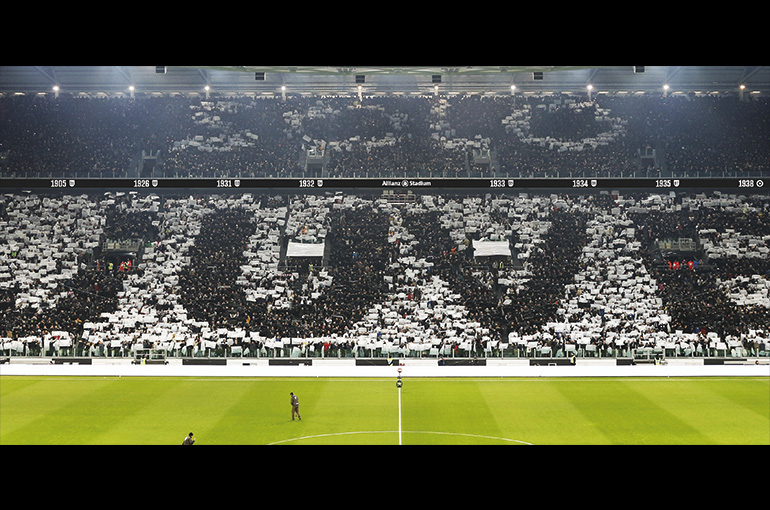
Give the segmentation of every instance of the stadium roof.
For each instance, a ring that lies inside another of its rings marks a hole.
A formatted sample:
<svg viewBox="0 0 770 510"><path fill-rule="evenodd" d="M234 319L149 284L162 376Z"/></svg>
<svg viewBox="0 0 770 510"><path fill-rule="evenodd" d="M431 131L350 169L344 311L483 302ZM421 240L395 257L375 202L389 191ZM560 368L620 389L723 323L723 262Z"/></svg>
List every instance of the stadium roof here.
<svg viewBox="0 0 770 510"><path fill-rule="evenodd" d="M442 93L509 94L513 84L518 92L584 92L590 83L597 93L658 93L666 83L672 91L709 93L738 92L740 84L746 85L748 93L770 93L770 66L764 66L0 66L0 93L49 93L54 85L58 85L62 93L123 95L128 93L129 86L135 86L135 94L180 94L203 93L205 86L209 86L212 93L270 95L280 94L284 85L289 94L356 94L359 84L365 94L411 94L432 93L436 85Z"/></svg>

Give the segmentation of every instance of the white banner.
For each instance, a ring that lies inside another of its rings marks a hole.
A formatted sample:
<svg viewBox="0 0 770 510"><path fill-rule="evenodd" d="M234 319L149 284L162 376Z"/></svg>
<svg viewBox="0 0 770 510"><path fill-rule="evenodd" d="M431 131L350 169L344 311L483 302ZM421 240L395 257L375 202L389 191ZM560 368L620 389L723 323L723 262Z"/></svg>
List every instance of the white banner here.
<svg viewBox="0 0 770 510"><path fill-rule="evenodd" d="M494 241L474 240L473 243L474 253L474 257L499 256L504 256L511 257L511 252L509 241Z"/></svg>
<svg viewBox="0 0 770 510"><path fill-rule="evenodd" d="M325 243L302 243L291 241L289 241L286 256L290 258L293 257L323 257Z"/></svg>

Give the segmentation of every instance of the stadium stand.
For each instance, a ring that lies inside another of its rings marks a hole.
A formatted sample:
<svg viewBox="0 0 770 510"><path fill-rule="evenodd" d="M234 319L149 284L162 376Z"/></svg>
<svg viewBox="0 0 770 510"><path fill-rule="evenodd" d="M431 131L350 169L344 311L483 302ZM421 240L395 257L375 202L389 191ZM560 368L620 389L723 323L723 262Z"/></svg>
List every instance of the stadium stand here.
<svg viewBox="0 0 770 510"><path fill-rule="evenodd" d="M307 197L234 195L188 197L111 193L101 197L4 194L2 202L3 237L0 282L4 294L2 316L5 350L40 353L67 347L83 355L131 355L132 350L157 346L171 353L202 355L241 353L245 355L335 350L334 354L450 355L460 352L480 355L542 353L611 356L645 348L674 350L681 354L737 350L766 355L768 312L769 201L767 196L709 195L568 195L466 196L426 194L411 204L393 204L379 194L353 193ZM308 210L326 231L324 253L299 265L281 246L300 231L307 237ZM661 240L670 238L672 227L681 238L686 230L694 233L695 252L667 251ZM486 238L509 244L510 255L475 254L475 247ZM122 251L114 237L135 242L137 252Z"/></svg>
<svg viewBox="0 0 770 510"><path fill-rule="evenodd" d="M766 176L770 171L767 117L770 106L766 97L744 102L732 97L683 95L674 97L622 97L603 94L588 102L570 95L553 94L544 96L372 97L361 101L345 97L293 97L289 99L146 97L128 100L119 98L10 96L0 98L3 177L12 177L306 177L457 177L498 175L507 177L600 176Z"/></svg>
<svg viewBox="0 0 770 510"><path fill-rule="evenodd" d="M124 192L95 190L85 193L7 191L0 198L0 339L3 355L136 356L139 350L158 349L182 357L258 356L419 357L464 356L769 356L770 201L767 195L688 191L465 193L424 191L406 196L367 191L205 193L155 190ZM705 97L599 97L589 102L569 95L526 97L380 97L357 101L349 98L304 97L287 100L231 98L206 101L181 97L126 99L0 97L3 177L319 177L616 176L768 176L768 101Z"/></svg>

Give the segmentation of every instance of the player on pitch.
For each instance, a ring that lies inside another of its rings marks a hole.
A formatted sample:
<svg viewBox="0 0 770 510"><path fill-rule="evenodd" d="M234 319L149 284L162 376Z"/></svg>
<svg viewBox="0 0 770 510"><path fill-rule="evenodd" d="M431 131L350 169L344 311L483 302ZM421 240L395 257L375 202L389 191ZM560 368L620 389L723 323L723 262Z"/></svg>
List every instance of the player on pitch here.
<svg viewBox="0 0 770 510"><path fill-rule="evenodd" d="M299 411L299 403L298 398L292 391L290 394L291 396L290 401L292 409L292 422L295 418L294 419L295 413L299 420L301 420L301 417Z"/></svg>

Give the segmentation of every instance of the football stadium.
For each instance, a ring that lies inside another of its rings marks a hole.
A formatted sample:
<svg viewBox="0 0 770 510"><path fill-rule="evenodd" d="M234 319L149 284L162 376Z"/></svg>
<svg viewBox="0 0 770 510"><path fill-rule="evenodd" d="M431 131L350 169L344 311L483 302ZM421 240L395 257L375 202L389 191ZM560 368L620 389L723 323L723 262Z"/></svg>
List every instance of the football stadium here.
<svg viewBox="0 0 770 510"><path fill-rule="evenodd" d="M476 66L455 67L195 66L0 66L0 445L769 445L770 431L770 68L765 66Z"/></svg>

